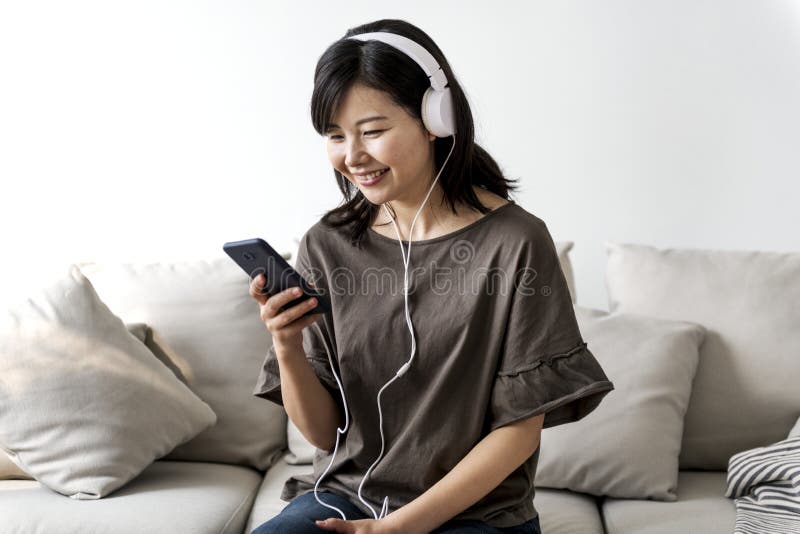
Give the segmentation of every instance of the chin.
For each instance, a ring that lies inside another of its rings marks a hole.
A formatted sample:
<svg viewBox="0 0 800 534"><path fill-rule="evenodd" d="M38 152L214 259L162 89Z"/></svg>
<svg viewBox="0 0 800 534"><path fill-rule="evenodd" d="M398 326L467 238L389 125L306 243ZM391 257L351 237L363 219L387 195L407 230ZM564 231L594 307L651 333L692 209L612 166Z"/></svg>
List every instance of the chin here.
<svg viewBox="0 0 800 534"><path fill-rule="evenodd" d="M391 201L391 198L388 198L386 194L381 194L371 191L367 191L361 190L364 197L371 203L377 206L379 206L388 200Z"/></svg>
<svg viewBox="0 0 800 534"><path fill-rule="evenodd" d="M388 189L371 187L363 187L359 185L357 188L366 199L375 204L380 204L384 202L394 200Z"/></svg>

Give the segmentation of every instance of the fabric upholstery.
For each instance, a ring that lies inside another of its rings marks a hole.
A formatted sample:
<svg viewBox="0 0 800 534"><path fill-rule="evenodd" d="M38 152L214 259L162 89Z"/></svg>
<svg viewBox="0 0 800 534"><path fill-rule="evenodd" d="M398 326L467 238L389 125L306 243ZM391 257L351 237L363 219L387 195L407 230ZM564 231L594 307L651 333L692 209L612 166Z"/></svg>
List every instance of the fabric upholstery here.
<svg viewBox="0 0 800 534"><path fill-rule="evenodd" d="M582 334L615 387L593 414L580 421L542 432L539 470L536 479L536 485L574 490L599 496L670 501L677 500L678 466L684 416L691 394L691 388L705 331L702 326L686 322L665 320L631 314L609 313L576 306L575 311Z"/></svg>
<svg viewBox="0 0 800 534"><path fill-rule="evenodd" d="M659 249L651 246L606 242L608 260L606 278L611 310L698 323L708 328L686 417L680 460L681 469L725 470L732 454L783 440L797 419L800 405L800 357L800 253L687 249Z"/></svg>
<svg viewBox="0 0 800 534"><path fill-rule="evenodd" d="M286 413L279 407L270 405L249 394L264 357L272 342L270 333L260 318L258 304L249 294L249 277L220 250L220 256L215 259L177 262L104 264L88 262L81 267L113 311L127 322L144 322L161 337L170 350L169 357L181 372L189 388L212 407L218 418L217 424L170 453L165 460L210 461L252 466L263 471L275 462L286 446Z"/></svg>
<svg viewBox="0 0 800 534"><path fill-rule="evenodd" d="M99 298L92 285L75 264L53 269L46 282L36 281L36 286L21 286L0 312L0 445L21 469L52 490L75 499L101 499L126 484L154 461L215 423L217 418L211 408L175 377Z"/></svg>
<svg viewBox="0 0 800 534"><path fill-rule="evenodd" d="M260 473L252 468L214 463L169 461L159 460L150 465L136 478L108 498L90 502L74 501L52 492L36 481L24 480L12 480L0 481L0 530L5 534L55 533L62 534L112 533L116 534L169 533L218 534L241 534L262 478Z"/></svg>
<svg viewBox="0 0 800 534"><path fill-rule="evenodd" d="M730 534L734 532L735 518L735 507L733 501L724 496L726 481L726 472L680 471L678 478L678 499L674 502L661 502L649 500L602 498L600 504L607 534L665 534L686 533L709 534Z"/></svg>
<svg viewBox="0 0 800 534"><path fill-rule="evenodd" d="M172 364L168 360L164 358L164 350L154 338L151 330L145 323L134 323L125 325L129 332L146 345L159 360L166 364ZM33 478L16 465L6 453L0 450L0 480L7 479L27 479L32 480ZM172 372L179 372L176 367ZM184 381L183 376L178 376Z"/></svg>

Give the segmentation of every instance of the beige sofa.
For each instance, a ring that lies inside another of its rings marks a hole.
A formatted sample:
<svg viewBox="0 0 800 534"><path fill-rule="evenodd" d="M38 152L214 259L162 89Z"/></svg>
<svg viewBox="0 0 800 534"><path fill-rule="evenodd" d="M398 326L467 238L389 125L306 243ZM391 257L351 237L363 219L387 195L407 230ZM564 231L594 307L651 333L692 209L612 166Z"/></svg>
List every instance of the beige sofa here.
<svg viewBox="0 0 800 534"><path fill-rule="evenodd" d="M535 502L545 534L732 532L736 516L734 501L725 497L727 459L736 452L784 439L800 414L800 335L799 331L800 254L658 249L645 246L608 243L607 283L612 314L575 306L582 333L617 389L584 420L543 431ZM199 423L168 453L126 475L131 479L101 498L70 498L29 477L22 459L34 458L32 450L15 453L8 445L14 434L0 426L0 463L0 534L59 533L248 533L288 504L278 499L285 480L293 474L310 472L313 450L278 406L251 395L270 338L248 293L248 277L223 255L210 260L152 264L78 264L98 296L152 354L197 397ZM568 256L572 243L557 243L574 301L576 293ZM42 480L66 480L50 470L42 470ZM214 424L202 419L205 404L215 413Z"/></svg>

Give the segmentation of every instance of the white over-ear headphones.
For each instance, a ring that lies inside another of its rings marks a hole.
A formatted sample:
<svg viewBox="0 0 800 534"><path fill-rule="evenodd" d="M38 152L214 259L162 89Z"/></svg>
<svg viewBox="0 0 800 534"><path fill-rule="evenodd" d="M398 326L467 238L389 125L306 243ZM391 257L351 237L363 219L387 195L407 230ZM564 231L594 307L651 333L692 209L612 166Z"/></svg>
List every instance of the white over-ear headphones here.
<svg viewBox="0 0 800 534"><path fill-rule="evenodd" d="M413 220L409 232L408 252L404 249L401 235L393 213L383 204L384 209L388 214L395 229L403 256L404 270L404 285L405 315L411 338L411 357L380 390L377 396L382 447L380 454L364 475L358 489L358 497L373 513L374 519L380 519L388 515L388 497L384 498L381 510L379 514L361 497L361 489L368 476L383 456L384 438L382 428L382 415L380 397L385 389L408 370L415 357L416 343L408 307L408 294L409 286L408 273L414 225L430 195L455 146L455 125L450 88L446 86L448 82L444 73L432 55L423 47L414 41L403 36L386 32L371 32L348 37L348 39L366 40L377 40L395 47L410 57L424 70L430 81L431 87L427 89L423 96L421 111L423 123L426 129L437 137L454 137L449 153L432 183L427 194ZM344 513L337 507L324 503L317 495L320 482L332 465L338 450L339 436L347 431L349 424L348 410L343 387L333 368L333 363L329 354L331 368L340 390L345 410L345 427L337 429L336 441L330 463L315 484L314 493L316 500L324 506L335 510L346 520Z"/></svg>
<svg viewBox="0 0 800 534"><path fill-rule="evenodd" d="M375 40L388 44L403 52L417 63L429 78L431 87L427 89L423 96L421 111L423 123L427 130L438 137L447 137L455 134L455 123L453 113L452 98L450 88L446 86L448 82L443 71L434 58L425 48L409 38L391 33L379 31L355 35L347 38L364 41Z"/></svg>

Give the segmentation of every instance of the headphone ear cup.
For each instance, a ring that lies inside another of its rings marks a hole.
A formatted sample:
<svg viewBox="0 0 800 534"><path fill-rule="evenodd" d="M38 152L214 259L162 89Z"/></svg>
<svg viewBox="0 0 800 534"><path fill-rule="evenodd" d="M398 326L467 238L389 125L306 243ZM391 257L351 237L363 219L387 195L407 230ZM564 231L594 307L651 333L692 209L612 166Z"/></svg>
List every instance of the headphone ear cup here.
<svg viewBox="0 0 800 534"><path fill-rule="evenodd" d="M432 87L427 89L423 96L421 110L423 122L427 130L438 137L445 137L452 136L455 132L455 128L452 105L452 97L449 87L441 91L436 91Z"/></svg>

